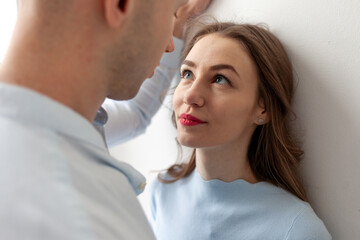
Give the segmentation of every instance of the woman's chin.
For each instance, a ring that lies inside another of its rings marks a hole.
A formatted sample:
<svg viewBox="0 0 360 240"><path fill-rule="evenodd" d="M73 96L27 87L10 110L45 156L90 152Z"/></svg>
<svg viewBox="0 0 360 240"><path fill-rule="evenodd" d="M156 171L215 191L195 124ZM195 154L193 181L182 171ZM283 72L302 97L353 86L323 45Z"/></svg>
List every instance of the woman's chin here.
<svg viewBox="0 0 360 240"><path fill-rule="evenodd" d="M182 146L190 148L199 148L203 147L202 144L201 145L198 141L190 140L191 139L184 140L178 139L179 144Z"/></svg>

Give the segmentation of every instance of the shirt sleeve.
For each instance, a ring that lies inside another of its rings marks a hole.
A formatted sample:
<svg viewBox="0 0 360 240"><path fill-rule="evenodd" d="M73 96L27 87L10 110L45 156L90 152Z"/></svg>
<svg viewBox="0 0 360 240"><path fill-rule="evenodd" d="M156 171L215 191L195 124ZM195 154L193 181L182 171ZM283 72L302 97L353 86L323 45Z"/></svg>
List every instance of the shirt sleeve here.
<svg viewBox="0 0 360 240"><path fill-rule="evenodd" d="M164 53L159 66L155 70L153 77L145 80L138 93L135 98L125 101L117 101L109 99L106 99L102 106L107 111L108 117L108 121L105 125L105 135L108 146L110 147L126 141L139 135L144 132L151 121L151 119L159 109L172 80L178 71L180 63L180 57L182 50L184 44L182 40L174 38L175 50L171 53Z"/></svg>
<svg viewBox="0 0 360 240"><path fill-rule="evenodd" d="M287 235L286 240L331 240L332 238L330 234L323 223L316 215L310 206L309 208L304 208L294 220L292 226Z"/></svg>

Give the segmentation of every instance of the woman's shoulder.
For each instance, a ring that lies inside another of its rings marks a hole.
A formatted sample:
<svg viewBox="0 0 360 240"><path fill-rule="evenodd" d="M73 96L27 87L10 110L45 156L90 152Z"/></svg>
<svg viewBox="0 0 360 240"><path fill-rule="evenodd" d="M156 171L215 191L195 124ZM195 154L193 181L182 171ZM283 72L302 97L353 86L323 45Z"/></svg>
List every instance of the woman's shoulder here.
<svg viewBox="0 0 360 240"><path fill-rule="evenodd" d="M293 220L291 227L288 232L286 239L292 239L294 240L301 239L331 240L332 238L321 219L319 218L309 204L306 204L296 216Z"/></svg>
<svg viewBox="0 0 360 240"><path fill-rule="evenodd" d="M165 188L170 184L165 182L168 181L170 181L174 179L166 173L168 172L159 172L155 177L150 180L147 186L147 188L150 193L151 194L155 194L153 193L159 192L163 190L163 188Z"/></svg>
<svg viewBox="0 0 360 240"><path fill-rule="evenodd" d="M266 216L272 219L276 218L279 223L284 219L282 226L286 226L288 230L287 237L286 239L332 239L321 219L317 215L309 203L304 201L287 191L270 183L263 183L257 186L257 192L253 196L257 196L256 208ZM256 200L253 198L252 204L253 206ZM306 237L303 237L305 233Z"/></svg>
<svg viewBox="0 0 360 240"><path fill-rule="evenodd" d="M286 209L286 205L288 208L288 210L283 210L288 212L293 216L289 219L293 219L292 220L286 239L316 239L323 240L331 239L330 235L321 219L318 217L314 210L309 203L302 200L292 194L281 188L277 187L277 191L274 191L279 194L279 198L277 199L279 208Z"/></svg>

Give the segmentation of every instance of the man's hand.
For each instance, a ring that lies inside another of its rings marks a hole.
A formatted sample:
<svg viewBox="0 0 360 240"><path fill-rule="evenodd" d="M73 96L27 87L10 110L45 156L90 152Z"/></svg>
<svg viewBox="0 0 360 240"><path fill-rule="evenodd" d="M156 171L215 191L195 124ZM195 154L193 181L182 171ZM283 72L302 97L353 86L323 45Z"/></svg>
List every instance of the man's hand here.
<svg viewBox="0 0 360 240"><path fill-rule="evenodd" d="M174 29L173 36L182 39L183 37L184 26L187 20L192 17L199 15L204 12L204 10L208 7L212 0L188 0L188 1L185 5L178 9L176 13L176 18L174 24Z"/></svg>

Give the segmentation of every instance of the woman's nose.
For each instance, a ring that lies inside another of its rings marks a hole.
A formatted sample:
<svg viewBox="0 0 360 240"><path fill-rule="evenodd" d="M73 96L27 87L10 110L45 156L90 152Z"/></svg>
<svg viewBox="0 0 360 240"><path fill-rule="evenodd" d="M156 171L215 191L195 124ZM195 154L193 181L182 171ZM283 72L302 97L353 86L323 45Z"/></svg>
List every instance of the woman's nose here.
<svg viewBox="0 0 360 240"><path fill-rule="evenodd" d="M205 100L204 95L205 93L202 85L196 82L194 82L185 92L184 94L183 101L186 104L190 106L197 107L201 107L205 104Z"/></svg>
<svg viewBox="0 0 360 240"><path fill-rule="evenodd" d="M175 48L174 43L173 37L171 37L165 50L165 52L170 53L168 52L173 52Z"/></svg>

